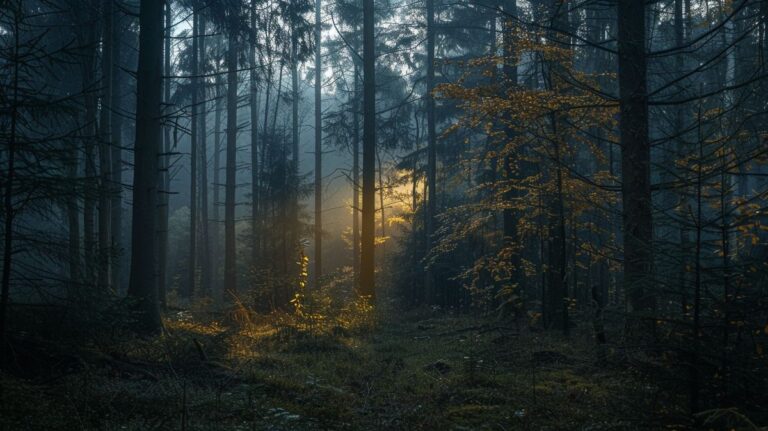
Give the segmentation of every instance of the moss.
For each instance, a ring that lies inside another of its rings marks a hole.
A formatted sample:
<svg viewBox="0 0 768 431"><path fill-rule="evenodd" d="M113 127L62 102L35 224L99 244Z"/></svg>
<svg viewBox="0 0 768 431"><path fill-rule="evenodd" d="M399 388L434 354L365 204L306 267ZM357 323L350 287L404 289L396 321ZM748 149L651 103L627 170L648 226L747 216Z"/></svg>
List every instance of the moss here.
<svg viewBox="0 0 768 431"><path fill-rule="evenodd" d="M5 375L0 381L3 385L2 400L13 415L1 415L0 422L7 429L21 429L18 422L31 417L32 429L170 429L179 425L182 410L188 415L188 429L348 429L353 430L376 429L576 429L604 429L604 424L640 423L658 413L637 388L647 387L647 383L625 369L592 366L591 346L543 337L517 337L514 343L501 345L493 342L500 334L484 330L495 323L461 318L433 318L427 321L400 320L391 324L384 322L374 334L281 332L266 323L250 323L247 329L227 328L211 330L211 325L188 322L167 336L151 340L126 340L115 347L127 358L150 363L158 381L139 376L111 375L108 369L87 367L41 388ZM533 351L554 351L572 360L573 364L554 367L536 366L530 359ZM210 357L209 363L200 362L192 340L197 339ZM438 361L451 365L446 373L429 372L425 367ZM675 412L674 406L664 406L667 412ZM210 368L210 362L220 363L221 367Z"/></svg>

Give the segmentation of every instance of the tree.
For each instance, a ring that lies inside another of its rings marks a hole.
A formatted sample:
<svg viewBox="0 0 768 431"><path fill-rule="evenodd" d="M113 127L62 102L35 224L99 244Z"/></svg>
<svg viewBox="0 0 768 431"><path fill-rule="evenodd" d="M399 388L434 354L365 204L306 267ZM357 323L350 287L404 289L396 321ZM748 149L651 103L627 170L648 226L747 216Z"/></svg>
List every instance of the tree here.
<svg viewBox="0 0 768 431"><path fill-rule="evenodd" d="M226 292L233 294L237 291L236 258L235 214L237 155L237 115L238 57L239 43L238 39L239 21L239 9L233 5L228 8L228 21L229 33L227 57L227 112L225 194L225 273L224 288Z"/></svg>
<svg viewBox="0 0 768 431"><path fill-rule="evenodd" d="M200 118L198 122L199 130L199 168L200 174L198 179L200 187L200 228L201 242L200 246L201 294L206 296L210 293L211 285L211 254L209 230L208 177L208 159L207 142L208 138L207 123L208 82L207 78L209 59L206 45L209 14L202 11L199 22L201 35L199 45L199 69L203 79L200 88Z"/></svg>
<svg viewBox="0 0 768 431"><path fill-rule="evenodd" d="M199 135L199 117L198 113L200 89L200 39L201 13L196 7L193 11L192 38L192 56L190 86L191 98L190 167L190 205L188 273L187 282L180 291L181 297L187 299L191 299L195 293L198 265L197 267L198 249L197 245L198 233L198 199L197 192L199 159L198 150L201 139Z"/></svg>
<svg viewBox="0 0 768 431"><path fill-rule="evenodd" d="M97 6L95 1L87 1L84 8L75 12L78 25L77 32L81 50L80 62L81 70L81 90L82 102L84 106L83 127L80 137L83 143L85 182L85 192L83 196L82 212L83 218L82 228L84 255L84 282L86 286L93 287L97 284L97 270L99 261L97 246L97 222L96 217L98 190L98 183L96 153L96 145L99 138L97 134L97 109L98 101L96 88L98 84L96 76L97 52L98 47L96 27L97 19Z"/></svg>
<svg viewBox="0 0 768 431"><path fill-rule="evenodd" d="M159 187L161 192L158 213L158 236L157 240L158 256L158 269L157 273L159 302L162 306L166 305L168 269L169 204L170 184L170 174L171 130L170 125L164 125L163 130L163 153L160 159L160 174ZM163 99L166 108L164 113L167 117L171 103L171 77L172 73L171 58L171 49L172 19L171 0L166 0L165 5L164 68L164 72L167 78L163 81Z"/></svg>
<svg viewBox="0 0 768 431"><path fill-rule="evenodd" d="M436 124L434 91L435 85L435 72L434 68L435 56L434 0L426 0L426 33L427 40L426 47L427 51L426 66L426 103L427 125L427 193L426 200L427 204L425 217L426 221L425 227L426 245L427 250L431 250L435 226L435 218L437 209L436 188L437 175L436 158ZM436 295L433 276L431 267L429 267L426 276L426 302L435 302Z"/></svg>
<svg viewBox="0 0 768 431"><path fill-rule="evenodd" d="M250 99L249 97L251 132L250 136L251 142L251 197L252 201L251 212L252 247L251 262L252 269L256 268L260 260L258 243L259 239L259 233L260 177L259 173L258 124L259 113L258 82L256 50L257 42L257 4L256 0L251 0L250 21L251 25L250 34L249 52L248 55L250 67Z"/></svg>
<svg viewBox="0 0 768 431"><path fill-rule="evenodd" d="M321 29L321 0L315 0L315 117L315 204L315 254L314 277L313 283L315 288L319 288L323 269L322 266L322 111L321 88L322 82Z"/></svg>
<svg viewBox="0 0 768 431"><path fill-rule="evenodd" d="M31 292L48 292L52 286L60 293L65 304L83 310L87 304L79 301L67 302L82 291L80 265L81 243L78 206L86 189L83 178L72 167L77 166L82 142L81 102L83 98L80 81L82 46L75 43L80 33L74 25L59 26L60 22L75 23L78 19L55 5L16 0L7 3L0 10L0 26L5 30L0 37L0 86L3 90L0 105L0 225L2 230L0 276L0 362L5 360L12 304L24 302ZM73 79L61 80L61 75L70 75Z"/></svg>
<svg viewBox="0 0 768 431"><path fill-rule="evenodd" d="M11 274L13 259L13 235L15 211L13 197L16 169L15 165L16 155L18 116L20 97L20 65L21 59L20 50L22 49L20 37L22 16L22 8L20 2L14 6L12 13L13 19L13 52L11 56L13 66L10 90L11 94L10 119L7 151L8 155L3 202L3 211L4 225L2 281L0 288L0 351L2 355L0 359L5 360L6 327L8 306L10 294Z"/></svg>
<svg viewBox="0 0 768 431"><path fill-rule="evenodd" d="M289 190L288 215L290 223L288 243L291 247L295 247L299 238L299 165L300 161L299 152L300 133L299 104L300 99L299 76L299 65L308 59L312 49L312 40L313 26L306 16L312 9L312 0L292 0L282 3L281 10L283 17L288 23L290 33L289 48L289 63L291 70L291 153L291 168L288 172L290 185Z"/></svg>
<svg viewBox="0 0 768 431"><path fill-rule="evenodd" d="M123 125L124 121L122 116L117 109L122 107L124 87L121 79L125 76L122 72L122 67L121 59L123 51L121 47L123 41L124 21L119 10L112 5L112 56L113 60L111 68L112 78L112 87L110 116L111 136L111 153L110 160L112 165L110 170L111 176L110 180L112 185L110 210L111 210L110 230L111 234L111 253L113 253L111 268L111 287L117 291L121 291L124 286L122 281L123 267L122 263L123 245L123 188L122 184L123 178Z"/></svg>
<svg viewBox="0 0 768 431"><path fill-rule="evenodd" d="M163 46L163 2L152 0L140 0L140 16L139 59L137 75L136 129L133 193L132 245L129 288L127 293L137 301L140 319L137 329L142 332L156 332L160 330L161 322L158 300L158 293L155 273L157 261L155 242L157 220L158 182L160 141L162 129L161 121Z"/></svg>
<svg viewBox="0 0 768 431"><path fill-rule="evenodd" d="M568 313L567 247L566 223L563 170L564 159L563 155L565 142L563 129L568 126L563 122L563 116L556 112L550 116L550 126L552 130L552 148L551 153L554 164L555 186L554 195L547 205L554 208L554 214L550 217L549 266L550 275L547 294L544 300L547 302L545 320L550 326L560 329L565 335L569 332ZM547 36L550 42L559 46L563 46L561 53L564 58L559 61L546 61L545 83L550 89L557 93L568 93L565 68L561 63L568 63L570 54L569 44L563 35L568 33L568 11L561 1L554 0L550 5L549 13L552 24Z"/></svg>
<svg viewBox="0 0 768 431"><path fill-rule="evenodd" d="M645 336L650 336L653 330L653 318L650 314L654 308L652 243L653 238L650 163L650 143L648 133L648 97L646 71L646 42L645 31L646 15L644 3L631 0L619 0L617 4L618 34L618 70L620 121L619 126L621 146L622 190L622 206L624 237L624 282L635 321L635 330L642 330Z"/></svg>
<svg viewBox="0 0 768 431"><path fill-rule="evenodd" d="M216 51L217 59L215 71L216 74L214 83L215 91L214 137L213 160L213 170L212 181L213 191L212 195L213 205L213 223L211 231L211 237L213 238L212 249L212 253L215 259L212 263L217 269L214 274L218 275L221 259L220 214L221 198L220 200L221 181L220 179L221 175L222 129L221 125L222 121L223 103L225 94L223 74L219 58L223 52L222 35L216 36ZM221 279L218 277L213 277L213 287L215 287L215 297L220 300L221 290Z"/></svg>
<svg viewBox="0 0 768 431"><path fill-rule="evenodd" d="M111 181L113 165L111 159L112 153L110 148L112 136L111 126L113 104L114 84L112 71L114 63L114 21L113 2L109 0L104 3L102 10L103 32L102 36L103 44L102 73L102 86L103 90L100 114L99 164L100 172L99 184L98 241L99 258L98 275L98 284L102 289L109 290L111 280L110 275L112 263L112 226L111 195L112 190Z"/></svg>
<svg viewBox="0 0 768 431"><path fill-rule="evenodd" d="M360 284L357 288L360 295L371 299L375 298L375 190L376 125L375 82L375 69L374 4L373 0L363 0L363 145L362 168L362 215Z"/></svg>

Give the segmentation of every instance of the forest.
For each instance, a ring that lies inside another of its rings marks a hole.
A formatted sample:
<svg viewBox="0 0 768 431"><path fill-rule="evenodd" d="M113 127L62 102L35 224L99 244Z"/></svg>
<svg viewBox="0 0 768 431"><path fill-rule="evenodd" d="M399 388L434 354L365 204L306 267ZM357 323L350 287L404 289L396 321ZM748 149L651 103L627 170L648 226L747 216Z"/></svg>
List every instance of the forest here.
<svg viewBox="0 0 768 431"><path fill-rule="evenodd" d="M0 430L768 430L768 0L0 0L0 210L2 259L0 301Z"/></svg>

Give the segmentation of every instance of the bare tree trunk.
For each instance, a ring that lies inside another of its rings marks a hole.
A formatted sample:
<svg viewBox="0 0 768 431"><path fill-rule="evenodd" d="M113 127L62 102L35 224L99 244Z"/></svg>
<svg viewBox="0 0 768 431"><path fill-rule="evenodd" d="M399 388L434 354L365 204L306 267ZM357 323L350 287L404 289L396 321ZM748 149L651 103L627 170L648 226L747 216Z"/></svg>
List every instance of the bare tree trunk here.
<svg viewBox="0 0 768 431"><path fill-rule="evenodd" d="M212 253L216 260L214 267L219 268L221 249L220 226L220 190L221 182L220 178L221 168L221 116L223 108L223 80L217 65L217 72L215 80L216 93L214 133L213 178L213 227L211 235L213 239ZM221 299L221 295L219 271L215 270L216 277L213 277L213 283L216 288L217 299ZM221 52L221 36L217 36L217 52Z"/></svg>
<svg viewBox="0 0 768 431"><path fill-rule="evenodd" d="M551 231L550 252L550 272L551 276L549 281L548 298L550 315L549 324L567 335L569 331L567 297L568 299L567 272L566 265L567 261L565 209L563 191L563 181L561 149L561 140L558 135L557 124L558 120L553 118L553 124L555 128L555 138L554 146L556 193L554 205L555 217Z"/></svg>
<svg viewBox="0 0 768 431"><path fill-rule="evenodd" d="M210 295L211 283L211 255L209 233L208 198L208 181L207 130L207 104L208 90L207 81L204 77L200 89L201 96L198 125L199 129L199 167L200 221L201 241L199 253L199 263L201 274L201 295L206 296ZM203 76L207 72L205 66L207 62L206 58L207 18L205 13L201 13L199 21L200 29L199 52L200 72Z"/></svg>
<svg viewBox="0 0 768 431"><path fill-rule="evenodd" d="M122 166L122 127L123 123L122 116L119 111L122 107L122 89L120 72L121 44L122 27L121 12L113 7L112 14L113 48L112 85L113 83L111 118L111 155L110 160L112 164L111 171L112 190L110 207L111 215L110 225L111 229L111 250L113 254L111 278L111 286L116 292L121 292L123 287L122 278L123 227L122 198Z"/></svg>
<svg viewBox="0 0 768 431"><path fill-rule="evenodd" d="M96 222L95 212L96 208L95 196L98 189L98 182L96 170L95 142L99 139L97 132L97 99L94 86L95 80L96 51L97 47L96 39L95 22L85 22L85 51L83 55L83 76L82 89L84 96L85 114L84 137L85 173L85 191L83 203L83 241L85 257L85 282L91 288L96 282L97 253Z"/></svg>
<svg viewBox="0 0 768 431"><path fill-rule="evenodd" d="M363 0L363 43L364 57L363 98L363 179L361 253L361 264L360 285L357 292L364 297L375 298L375 166L376 144L375 77L374 0Z"/></svg>
<svg viewBox="0 0 768 431"><path fill-rule="evenodd" d="M135 168L133 188L132 248L129 286L128 294L136 300L141 315L137 329L144 332L158 332L161 326L156 279L157 254L154 245L156 230L158 167L161 132L162 68L163 64L163 3L155 0L140 0L140 28L137 79L137 96L135 144Z"/></svg>
<svg viewBox="0 0 768 431"><path fill-rule="evenodd" d="M291 151L292 155L292 169L288 171L288 183L287 188L289 191L288 198L290 223L288 245L295 246L299 237L298 214L299 162L299 143L300 139L299 116L299 91L298 68L299 64L298 55L298 38L297 40L296 29L291 29L291 50L292 114L292 131L291 135L292 139Z"/></svg>
<svg viewBox="0 0 768 431"><path fill-rule="evenodd" d="M674 120L675 148L678 157L682 156L684 149L684 137L685 111L688 108L682 105L675 108L675 116ZM683 0L675 0L674 9L674 22L675 46L682 47L685 40L685 21L683 15ZM689 258L688 251L690 240L688 231L683 224L679 229L679 235L680 245L679 250L681 257L681 265L684 269L690 263ZM688 299L686 271L679 271L678 281L681 297L682 311L683 315L687 313L687 305ZM681 52L675 56L676 68L678 72L683 71L685 66L685 53ZM678 193L677 199L677 203L680 208L686 208L687 193L684 189L683 193ZM685 94L685 89L682 85L678 90L681 94Z"/></svg>
<svg viewBox="0 0 768 431"><path fill-rule="evenodd" d="M14 27L12 31L14 35L13 57L14 61L11 93L10 126L8 131L9 135L7 151L8 155L3 204L4 219L3 260L2 282L0 288L0 359L5 363L7 313L10 294L11 273L13 254L13 225L15 213L13 203L17 130L19 97L19 72L21 59L20 55L21 9L20 4L13 12Z"/></svg>
<svg viewBox="0 0 768 431"><path fill-rule="evenodd" d="M191 123L190 146L190 205L188 267L187 282L180 291L180 297L187 299L191 299L195 293L195 289L197 274L197 238L198 234L197 217L198 206L197 197L197 171L199 162L197 153L199 142L198 112L199 96L199 61L200 17L199 11L195 10L193 14L192 41L192 74L190 86L191 96Z"/></svg>
<svg viewBox="0 0 768 431"><path fill-rule="evenodd" d="M624 229L624 282L632 314L630 328L641 333L635 334L645 340L654 335L654 320L652 314L654 307L652 264L652 225L650 171L650 144L648 134L648 100L646 76L645 4L634 0L618 0L618 41L620 109L620 129L622 176L622 209Z"/></svg>
<svg viewBox="0 0 768 431"><path fill-rule="evenodd" d="M72 196L66 203L68 224L68 251L69 283L67 295L70 300L75 299L81 284L82 270L81 264L80 223L78 200L76 196ZM70 154L70 160L67 168L70 181L76 181L78 176L78 154L77 150L73 148Z"/></svg>
<svg viewBox="0 0 768 431"><path fill-rule="evenodd" d="M697 414L700 410L700 383L699 362L701 342L701 307L702 285L701 274L702 270L701 259L704 223L702 218L703 210L703 166L704 161L703 154L703 137L701 131L701 105L699 111L697 120L698 128L698 157L696 162L697 168L696 196L695 243L694 270L694 288L692 333L693 345L691 355L689 381L689 406L691 415Z"/></svg>
<svg viewBox="0 0 768 431"><path fill-rule="evenodd" d="M314 288L319 288L322 275L322 158L322 112L321 89L322 82L321 39L321 0L315 0L315 111L315 218L315 225L314 229L315 237L315 260L313 284Z"/></svg>
<svg viewBox="0 0 768 431"><path fill-rule="evenodd" d="M111 112L113 108L113 75L112 71L114 62L113 4L112 0L108 0L104 2L102 11L103 29L102 87L103 91L100 115L99 163L100 171L99 205L98 222L98 245L99 255L98 278L99 288L109 291L110 287L111 247L111 203L110 194L112 189L110 185L112 164L111 159Z"/></svg>
<svg viewBox="0 0 768 431"><path fill-rule="evenodd" d="M227 64L228 70L227 77L228 81L227 100L227 130L226 163L225 208L225 290L233 295L237 291L236 280L235 196L236 182L237 108L237 83L238 52L239 48L236 34L231 34L229 40L229 44L227 56ZM237 28L236 14L232 11L231 28Z"/></svg>
<svg viewBox="0 0 768 431"><path fill-rule="evenodd" d="M271 130L272 137L276 136L276 126L280 103L283 92L282 90L282 86L284 75L284 63L280 61L280 66L278 76L278 82L276 87L276 91L274 107L272 119ZM277 138L275 137L273 140L273 144L277 145Z"/></svg>
<svg viewBox="0 0 768 431"><path fill-rule="evenodd" d="M412 201L411 206L411 210L414 215L412 222L412 229L415 233L417 224L415 215L418 207L418 180L419 178L418 165L421 140L421 126L419 120L419 114L418 110L414 110L415 137L414 142L415 146L412 170L412 184L411 195ZM411 305L417 305L421 302L422 298L416 287L416 274L418 270L415 265L410 265L410 295ZM415 252L414 257L419 253Z"/></svg>
<svg viewBox="0 0 768 431"><path fill-rule="evenodd" d="M361 107L360 103L359 74L359 69L358 62L355 60L354 73L354 98L352 110L353 116L353 155L352 174L353 196L353 206L352 210L353 216L352 226L353 234L353 244L352 248L353 260L353 279L355 288L358 289L360 285L360 222L359 218L360 206L360 168L359 164L360 154L360 135L359 112Z"/></svg>
<svg viewBox="0 0 768 431"><path fill-rule="evenodd" d="M731 299L732 295L731 288L731 246L729 218L732 189L731 179L728 175L729 161L729 151L722 151L721 162L720 194L721 238L722 257L721 263L723 275L722 312L722 324L723 328L722 341L721 373L722 377L722 385L724 394L727 398L728 392L728 385L730 372L729 367L728 355L729 345L729 327L731 324Z"/></svg>
<svg viewBox="0 0 768 431"><path fill-rule="evenodd" d="M169 162L171 147L171 139L170 126L164 126L163 131L163 153L160 159L160 189L158 213L158 235L157 239L158 265L158 292L160 305L165 307L167 291L167 252L168 236L170 179ZM170 0L165 1L165 27L164 50L164 68L166 77L163 81L164 102L166 115L169 110L171 95L170 87L171 83L171 23L172 19L171 12Z"/></svg>
<svg viewBox="0 0 768 431"><path fill-rule="evenodd" d="M429 254L431 249L435 227L436 203L436 130L435 101L432 93L435 85L435 72L434 68L435 56L434 2L435 0L426 0L426 15L427 25L426 30L427 42L426 47L427 51L426 90L427 132L427 183L428 193L427 197L425 234L426 238L426 248L425 253ZM425 298L427 303L433 303L436 299L437 294L434 284L434 275L430 265L427 270L425 285Z"/></svg>
<svg viewBox="0 0 768 431"><path fill-rule="evenodd" d="M376 154L378 169L378 178L379 200L381 215L381 236L383 240L386 236L386 218L385 211L384 194L383 171L380 155L377 150L377 154ZM382 241L381 246L380 260L384 260L386 249L386 243Z"/></svg>
<svg viewBox="0 0 768 431"><path fill-rule="evenodd" d="M250 96L251 148L251 196L252 200L251 215L251 225L252 245L251 264L252 270L256 268L259 262L259 218L260 182L259 167L258 134L258 107L259 103L258 96L258 78L256 72L257 63L256 62L256 26L257 2L252 0L251 5L251 38L249 48L249 59L251 68L250 73Z"/></svg>

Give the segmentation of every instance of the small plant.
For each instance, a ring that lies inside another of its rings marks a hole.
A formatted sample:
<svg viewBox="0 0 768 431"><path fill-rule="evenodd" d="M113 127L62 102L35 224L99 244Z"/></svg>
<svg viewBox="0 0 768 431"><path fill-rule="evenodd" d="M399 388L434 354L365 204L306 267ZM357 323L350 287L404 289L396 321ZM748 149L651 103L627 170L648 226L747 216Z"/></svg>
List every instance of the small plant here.
<svg viewBox="0 0 768 431"><path fill-rule="evenodd" d="M290 302L294 308L294 313L298 319L302 319L307 317L306 306L306 288L308 276L309 257L304 254L303 248L300 248L299 258L297 264L299 267L299 273L297 283L298 288Z"/></svg>

